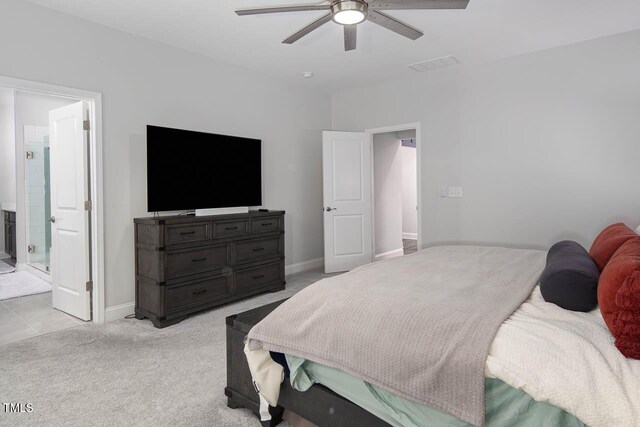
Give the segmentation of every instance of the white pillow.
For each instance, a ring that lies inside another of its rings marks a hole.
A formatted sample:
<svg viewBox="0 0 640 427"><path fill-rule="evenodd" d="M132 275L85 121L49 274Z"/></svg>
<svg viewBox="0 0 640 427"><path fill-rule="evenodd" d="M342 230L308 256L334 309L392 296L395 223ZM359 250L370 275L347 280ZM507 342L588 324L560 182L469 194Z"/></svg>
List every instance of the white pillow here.
<svg viewBox="0 0 640 427"><path fill-rule="evenodd" d="M638 226L637 230L636 228L636 233L640 234L640 226Z"/></svg>

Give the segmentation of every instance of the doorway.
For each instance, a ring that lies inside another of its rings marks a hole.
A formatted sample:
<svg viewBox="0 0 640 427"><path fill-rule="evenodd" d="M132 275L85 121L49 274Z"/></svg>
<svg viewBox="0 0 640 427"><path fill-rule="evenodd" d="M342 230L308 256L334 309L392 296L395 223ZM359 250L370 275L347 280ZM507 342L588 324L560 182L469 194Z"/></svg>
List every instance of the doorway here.
<svg viewBox="0 0 640 427"><path fill-rule="evenodd" d="M323 190L324 256L325 272L329 273L347 271L375 260L375 255L385 254L384 250L376 247L374 180L374 136L391 133L399 147L402 137L398 137L403 132L412 132L413 140L409 143L415 146L411 160L415 166L415 173L412 179L415 184L415 199L407 199L407 206L415 206L415 236L413 229L408 228L404 236L407 243L407 252L422 249L421 210L420 129L419 122L401 125L370 129L363 132L324 131L322 145ZM404 251L402 225L393 238L395 246L385 252L392 252L386 255L402 255ZM402 199L394 201L396 207L402 209ZM402 224L402 213L395 217ZM393 191L401 192L401 183ZM411 223L407 218L407 226Z"/></svg>
<svg viewBox="0 0 640 427"><path fill-rule="evenodd" d="M16 161L16 197L14 201L23 209L17 209L17 218L18 240L23 244L17 245L18 268L36 275L46 281L51 282L51 235L52 225L49 221L51 217L51 158L49 117L51 111L70 105L79 100L45 94L14 90L14 109L16 153L20 154Z"/></svg>
<svg viewBox="0 0 640 427"><path fill-rule="evenodd" d="M416 132L414 128L406 130L376 133L372 134L373 158L373 233L374 257L375 261L409 254L417 251L418 228L417 155Z"/></svg>
<svg viewBox="0 0 640 427"><path fill-rule="evenodd" d="M79 324L85 321L104 323L102 179L102 169L100 124L101 94L80 90L0 77L0 101L7 99L11 102L0 102L0 154L3 183L0 187L0 201L4 219L11 218L13 228L0 239L0 251L5 273L0 272L0 311L16 322L14 330L24 329L24 338ZM20 333L6 338L0 334L0 343L18 340ZM17 325L19 319L27 325ZM14 243L7 243L9 236Z"/></svg>
<svg viewBox="0 0 640 427"><path fill-rule="evenodd" d="M27 250L26 264L36 270L50 282L51 225L49 221L51 214L50 196L51 192L50 177L50 157L49 134L48 126L24 125L23 132L23 143L25 155L24 173L25 183L25 214Z"/></svg>

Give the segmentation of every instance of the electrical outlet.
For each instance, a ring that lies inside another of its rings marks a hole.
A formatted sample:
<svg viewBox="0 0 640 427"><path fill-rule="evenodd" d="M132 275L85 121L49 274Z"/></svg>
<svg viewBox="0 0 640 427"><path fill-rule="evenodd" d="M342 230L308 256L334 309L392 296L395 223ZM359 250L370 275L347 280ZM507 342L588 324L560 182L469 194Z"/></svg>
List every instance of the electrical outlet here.
<svg viewBox="0 0 640 427"><path fill-rule="evenodd" d="M463 191L462 187L449 187L448 190L448 197L451 198L462 198L463 196Z"/></svg>

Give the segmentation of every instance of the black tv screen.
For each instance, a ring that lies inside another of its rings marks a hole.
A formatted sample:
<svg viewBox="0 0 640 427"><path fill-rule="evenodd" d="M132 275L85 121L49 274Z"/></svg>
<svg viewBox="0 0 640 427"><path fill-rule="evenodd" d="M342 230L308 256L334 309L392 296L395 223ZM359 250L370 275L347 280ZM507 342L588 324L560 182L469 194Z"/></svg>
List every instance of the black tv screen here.
<svg viewBox="0 0 640 427"><path fill-rule="evenodd" d="M189 210L198 209L249 206L261 206L262 200L261 140L152 126L147 126L147 191L149 212Z"/></svg>

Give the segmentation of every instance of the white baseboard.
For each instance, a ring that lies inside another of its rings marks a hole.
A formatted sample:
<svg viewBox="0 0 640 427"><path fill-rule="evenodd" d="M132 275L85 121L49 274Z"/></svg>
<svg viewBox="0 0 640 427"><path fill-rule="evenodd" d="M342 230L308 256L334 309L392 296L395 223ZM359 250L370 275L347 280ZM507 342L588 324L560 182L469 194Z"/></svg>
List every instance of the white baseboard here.
<svg viewBox="0 0 640 427"><path fill-rule="evenodd" d="M404 251L402 247L398 249L379 254L375 255L375 260L378 261L384 259L392 258L404 255Z"/></svg>
<svg viewBox="0 0 640 427"><path fill-rule="evenodd" d="M417 233L404 233L403 231L402 238L404 239L413 240L417 240Z"/></svg>
<svg viewBox="0 0 640 427"><path fill-rule="evenodd" d="M116 320L121 319L129 315L134 314L135 308L135 302L126 303L106 308L105 313L105 322L108 322Z"/></svg>
<svg viewBox="0 0 640 427"><path fill-rule="evenodd" d="M285 275L289 275L297 273L314 269L320 268L324 266L324 258L318 258L310 260L285 266Z"/></svg>

